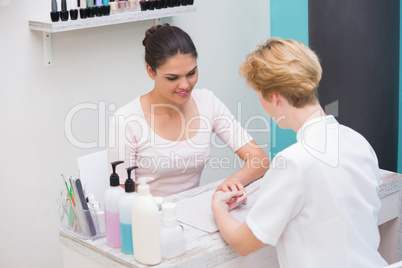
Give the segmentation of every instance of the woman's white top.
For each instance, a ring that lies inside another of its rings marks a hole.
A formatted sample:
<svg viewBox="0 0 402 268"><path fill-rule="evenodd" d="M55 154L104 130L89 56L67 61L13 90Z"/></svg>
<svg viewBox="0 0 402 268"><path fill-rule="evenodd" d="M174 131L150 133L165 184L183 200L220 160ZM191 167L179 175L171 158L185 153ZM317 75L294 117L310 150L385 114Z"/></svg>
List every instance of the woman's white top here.
<svg viewBox="0 0 402 268"><path fill-rule="evenodd" d="M356 268L383 267L386 263L377 251L380 239L377 224L377 216L381 203L378 195L379 183L379 168L375 152L363 136L353 130L338 123L332 115L307 121L297 133L297 143L289 147L276 155L269 170L263 178L260 197L246 218L246 223L256 237L264 243L276 246L278 257L281 267L313 268L317 267Z"/></svg>
<svg viewBox="0 0 402 268"><path fill-rule="evenodd" d="M125 160L125 163L118 166L120 180L123 185L127 175L123 168L136 165L140 168L133 170L132 178L151 177L156 180L149 182L152 196L167 196L199 186L200 177L203 169L207 162L210 155L210 146L218 143L212 134L214 133L234 152L252 140L251 136L246 132L228 109L209 89L194 89L191 93L199 112L200 126L195 136L181 141L169 141L157 135L147 123L140 101L140 96L116 111L110 128L117 130L111 132L109 139L117 138L117 142L109 151L109 161Z"/></svg>

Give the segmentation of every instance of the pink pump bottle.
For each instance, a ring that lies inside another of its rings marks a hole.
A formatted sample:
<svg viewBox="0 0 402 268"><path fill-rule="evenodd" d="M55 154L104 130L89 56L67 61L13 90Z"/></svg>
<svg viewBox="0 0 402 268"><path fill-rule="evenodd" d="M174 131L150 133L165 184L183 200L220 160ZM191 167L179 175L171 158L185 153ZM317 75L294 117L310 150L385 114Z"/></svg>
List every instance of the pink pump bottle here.
<svg viewBox="0 0 402 268"><path fill-rule="evenodd" d="M125 161L117 161L111 163L113 171L110 177L110 187L105 191L104 198L105 213L106 233L106 242L108 246L115 248L120 248L121 246L120 230L119 213L119 207L118 205L120 197L124 194L124 189L120 185L119 175L115 171L117 165L122 163Z"/></svg>

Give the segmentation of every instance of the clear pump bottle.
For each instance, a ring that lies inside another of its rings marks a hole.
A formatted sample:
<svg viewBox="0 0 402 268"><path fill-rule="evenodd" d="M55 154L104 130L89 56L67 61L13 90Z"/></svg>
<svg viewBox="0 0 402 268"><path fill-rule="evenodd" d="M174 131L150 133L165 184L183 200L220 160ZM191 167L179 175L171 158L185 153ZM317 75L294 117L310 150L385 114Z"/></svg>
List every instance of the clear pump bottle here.
<svg viewBox="0 0 402 268"><path fill-rule="evenodd" d="M89 194L88 197L88 206L91 213L92 218L94 219L96 231L97 231L97 234L105 234L106 230L105 225L105 212L101 210L99 202L96 201L95 198L93 194Z"/></svg>
<svg viewBox="0 0 402 268"><path fill-rule="evenodd" d="M127 173L128 177L125 182L125 193L121 197L119 201L119 214L120 226L121 248L122 252L126 254L133 254L132 226L132 222L131 211L134 197L138 194L135 191L135 184L131 177L131 171L139 167L134 166L127 168Z"/></svg>

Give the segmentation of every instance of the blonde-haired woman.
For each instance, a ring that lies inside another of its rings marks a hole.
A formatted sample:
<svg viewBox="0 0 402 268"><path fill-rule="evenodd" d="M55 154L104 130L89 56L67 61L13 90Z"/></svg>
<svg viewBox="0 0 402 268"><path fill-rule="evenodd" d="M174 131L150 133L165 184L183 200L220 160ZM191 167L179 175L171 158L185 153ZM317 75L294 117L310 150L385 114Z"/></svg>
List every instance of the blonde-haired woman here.
<svg viewBox="0 0 402 268"><path fill-rule="evenodd" d="M317 89L322 73L321 67L317 56L313 51L298 41L272 38L252 52L241 66L240 73L246 78L248 85L258 93L263 108L278 124L281 128L292 129L297 133L297 142L276 155L269 170L263 178L258 200L243 223L238 222L227 212L236 206L234 200L243 194L239 191L225 192L217 191L213 197L212 208L222 236L240 255L246 255L259 249L265 244L276 246L280 267L381 267L387 264L377 251L380 239L377 224L377 214L380 207L380 200L377 194L379 175L378 161L372 148L363 136L351 129L338 123L332 115L326 115L317 98ZM276 168L275 162L279 159L286 162L286 168Z"/></svg>

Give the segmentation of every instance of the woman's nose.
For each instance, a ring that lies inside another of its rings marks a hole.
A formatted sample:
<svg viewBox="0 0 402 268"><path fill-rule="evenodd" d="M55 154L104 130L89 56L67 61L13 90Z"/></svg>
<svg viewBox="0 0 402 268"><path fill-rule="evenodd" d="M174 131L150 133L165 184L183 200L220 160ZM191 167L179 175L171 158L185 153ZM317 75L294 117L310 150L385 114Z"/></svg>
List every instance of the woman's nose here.
<svg viewBox="0 0 402 268"><path fill-rule="evenodd" d="M184 77L180 79L179 87L182 89L188 89L189 85L189 81L188 83L187 77Z"/></svg>

